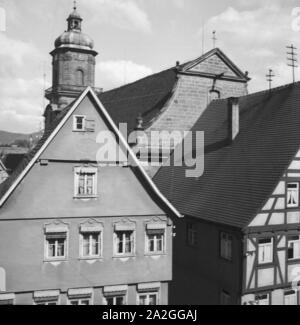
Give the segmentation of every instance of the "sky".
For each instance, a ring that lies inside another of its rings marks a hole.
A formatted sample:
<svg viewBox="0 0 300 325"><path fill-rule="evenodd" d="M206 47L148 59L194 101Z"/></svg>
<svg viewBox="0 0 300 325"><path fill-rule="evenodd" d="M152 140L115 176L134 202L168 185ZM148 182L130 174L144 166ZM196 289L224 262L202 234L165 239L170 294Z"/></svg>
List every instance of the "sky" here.
<svg viewBox="0 0 300 325"><path fill-rule="evenodd" d="M83 18L83 31L94 39L95 48L98 52L96 71L96 86L107 90L136 80L175 65L176 61L184 62L199 57L204 52L213 49L212 32L216 31L218 47L222 49L230 59L244 71L248 71L252 80L249 84L249 93L267 89L266 74L271 67L275 74L273 87L292 82L291 70L286 63L286 46L293 44L300 49L300 8L300 1L294 0L119 0L77 0L78 11ZM47 103L43 96L44 89L51 86L51 57L48 53L54 49L54 40L67 29L66 18L72 10L73 0L0 0L0 130L28 133L38 131L42 126L43 120L41 116ZM300 80L299 68L296 72L296 79Z"/></svg>

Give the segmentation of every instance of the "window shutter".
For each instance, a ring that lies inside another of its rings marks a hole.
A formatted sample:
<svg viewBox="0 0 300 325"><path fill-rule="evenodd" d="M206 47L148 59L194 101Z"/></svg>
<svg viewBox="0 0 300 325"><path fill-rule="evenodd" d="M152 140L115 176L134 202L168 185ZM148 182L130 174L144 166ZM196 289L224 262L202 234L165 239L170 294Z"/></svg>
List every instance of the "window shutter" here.
<svg viewBox="0 0 300 325"><path fill-rule="evenodd" d="M95 120L91 119L89 119L87 118L85 122L86 131L89 132L95 132L96 123Z"/></svg>

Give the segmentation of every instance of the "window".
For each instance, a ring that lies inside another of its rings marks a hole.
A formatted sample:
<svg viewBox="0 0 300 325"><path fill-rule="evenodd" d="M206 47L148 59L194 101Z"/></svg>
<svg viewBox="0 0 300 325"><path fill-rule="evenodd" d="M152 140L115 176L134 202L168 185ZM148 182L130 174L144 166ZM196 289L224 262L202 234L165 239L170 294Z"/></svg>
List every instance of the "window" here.
<svg viewBox="0 0 300 325"><path fill-rule="evenodd" d="M149 253L157 254L162 253L165 251L165 228L164 230L165 225L158 226L154 225L148 225L146 231L146 245L147 243L146 251Z"/></svg>
<svg viewBox="0 0 300 325"><path fill-rule="evenodd" d="M86 117L84 116L74 116L74 125L73 127L74 131L85 131L85 123Z"/></svg>
<svg viewBox="0 0 300 325"><path fill-rule="evenodd" d="M158 305L158 294L157 292L154 292L150 293L140 293L138 296L138 304L141 305Z"/></svg>
<svg viewBox="0 0 300 325"><path fill-rule="evenodd" d="M47 233L46 236L46 258L51 260L52 259L57 259L66 258L66 251L67 235L66 231L61 233Z"/></svg>
<svg viewBox="0 0 300 325"><path fill-rule="evenodd" d="M222 232L221 235L220 246L221 244L221 257L227 260L231 261L232 259L232 248L233 238L231 235Z"/></svg>
<svg viewBox="0 0 300 325"><path fill-rule="evenodd" d="M263 264L272 263L273 261L273 239L271 238L267 238L269 239L259 239L259 246L258 250L259 250L258 254L259 264Z"/></svg>
<svg viewBox="0 0 300 325"><path fill-rule="evenodd" d="M298 305L297 300L297 293L293 290L289 290L291 291L286 291L284 295L284 304L287 305Z"/></svg>
<svg viewBox="0 0 300 325"><path fill-rule="evenodd" d="M268 294L265 294L261 295L257 295L255 299L257 303L257 305L270 305L270 295Z"/></svg>
<svg viewBox="0 0 300 325"><path fill-rule="evenodd" d="M35 305L42 306L47 306L45 305L52 306L58 305L58 301L43 301L39 302L35 302Z"/></svg>
<svg viewBox="0 0 300 325"><path fill-rule="evenodd" d="M115 251L116 255L126 255L133 254L134 252L134 231L130 230L131 231L115 231Z"/></svg>
<svg viewBox="0 0 300 325"><path fill-rule="evenodd" d="M75 170L75 197L96 197L97 195L97 169L93 168L79 168Z"/></svg>
<svg viewBox="0 0 300 325"><path fill-rule="evenodd" d="M101 255L101 232L85 232L81 233L81 256L84 258L89 258L100 257Z"/></svg>
<svg viewBox="0 0 300 325"><path fill-rule="evenodd" d="M76 85L79 86L84 86L84 74L83 70L79 69L76 72ZM78 22L74 22L77 23L78 25Z"/></svg>
<svg viewBox="0 0 300 325"><path fill-rule="evenodd" d="M60 291L56 290L51 290L49 291L38 291L34 292L33 297L34 301L34 305L36 305L47 306L45 305L51 306L58 305L59 303L59 301Z"/></svg>
<svg viewBox="0 0 300 325"><path fill-rule="evenodd" d="M196 246L197 244L197 228L196 224L190 223L188 223L187 226L187 244L190 246Z"/></svg>
<svg viewBox="0 0 300 325"><path fill-rule="evenodd" d="M289 260L300 259L300 236L292 236L288 237L288 258Z"/></svg>
<svg viewBox="0 0 300 325"><path fill-rule="evenodd" d="M108 297L104 298L106 299L106 304L109 305L124 305L126 304L125 300L125 296L110 296L112 297Z"/></svg>
<svg viewBox="0 0 300 325"><path fill-rule="evenodd" d="M92 305L93 288L82 288L80 289L69 289L68 292L68 305L80 306L81 305Z"/></svg>
<svg viewBox="0 0 300 325"><path fill-rule="evenodd" d="M84 305L90 305L91 303L90 304L90 299L69 299L69 305L75 305L73 306Z"/></svg>
<svg viewBox="0 0 300 325"><path fill-rule="evenodd" d="M287 206L288 208L299 207L299 183L289 183L287 186Z"/></svg>
<svg viewBox="0 0 300 325"><path fill-rule="evenodd" d="M9 305L14 305L15 303L15 294L0 294L0 306Z"/></svg>
<svg viewBox="0 0 300 325"><path fill-rule="evenodd" d="M231 305L231 299L230 294L225 291L222 291L221 294L221 305Z"/></svg>

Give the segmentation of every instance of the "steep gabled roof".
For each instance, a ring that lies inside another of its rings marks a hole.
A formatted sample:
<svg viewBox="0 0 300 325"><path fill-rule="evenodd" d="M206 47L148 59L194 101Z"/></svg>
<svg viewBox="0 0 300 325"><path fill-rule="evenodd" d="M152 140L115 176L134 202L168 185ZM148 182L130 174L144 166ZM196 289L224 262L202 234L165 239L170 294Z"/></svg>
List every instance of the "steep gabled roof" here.
<svg viewBox="0 0 300 325"><path fill-rule="evenodd" d="M231 145L227 140L228 125L227 114L227 100L214 101L194 126L193 131L205 131L205 168L204 175L198 179L185 177L186 167L162 167L153 180L162 192L182 214L213 222L241 228L247 227L272 193L288 166L300 147L300 83L293 85L288 85L269 91L254 94L240 98L240 133Z"/></svg>
<svg viewBox="0 0 300 325"><path fill-rule="evenodd" d="M193 68L194 67L207 60L213 56L218 56L231 71L235 73L236 77L234 79L242 81L247 82L251 79L235 65L224 53L224 52L220 50L222 49L216 48L208 52L203 55L197 59L187 63L183 65L182 69L181 67L181 72L187 72Z"/></svg>
<svg viewBox="0 0 300 325"><path fill-rule="evenodd" d="M135 82L113 90L102 93L99 98L116 124L123 123L127 123L129 133L136 127L136 118L140 115L142 116L146 127L156 115L158 115L170 97L177 80L177 72L176 68L171 68L169 69L142 79Z"/></svg>
<svg viewBox="0 0 300 325"><path fill-rule="evenodd" d="M88 87L77 100L64 109L54 122L52 126L45 132L44 136L37 145L23 161L11 177L0 186L0 207L2 206L37 161L41 155L70 117L85 97L90 96L95 103L105 120L110 126L112 130L117 136L119 140L119 145L125 149L129 156L129 161L132 161L134 166L132 168L143 183L151 190L151 194L156 196L157 199L163 204L164 208L171 212L178 217L182 217L178 212L160 192L143 168L123 136L94 92L91 87Z"/></svg>
<svg viewBox="0 0 300 325"><path fill-rule="evenodd" d="M146 77L128 85L102 93L99 98L117 125L120 123L127 123L128 127L128 132L132 131L136 126L136 118L141 114L144 121L144 127L147 128L153 119L160 115L166 103L170 98L175 88L178 78L178 73L184 73L194 66L216 55L237 75L236 80L246 82L250 80L220 49L216 48L206 53L197 59L184 63L180 65ZM209 77L214 77L214 74L210 74Z"/></svg>

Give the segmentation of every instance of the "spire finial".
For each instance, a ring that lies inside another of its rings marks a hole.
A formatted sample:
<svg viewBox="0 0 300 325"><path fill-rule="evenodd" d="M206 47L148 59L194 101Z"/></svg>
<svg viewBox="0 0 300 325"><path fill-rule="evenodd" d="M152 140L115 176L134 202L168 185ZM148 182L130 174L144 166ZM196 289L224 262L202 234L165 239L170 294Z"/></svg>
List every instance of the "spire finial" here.
<svg viewBox="0 0 300 325"><path fill-rule="evenodd" d="M216 48L216 43L217 39L216 34L216 30L214 30L213 33L213 38L212 36L213 44L213 48Z"/></svg>
<svg viewBox="0 0 300 325"><path fill-rule="evenodd" d="M74 1L74 5L73 9L76 10L77 8L77 1Z"/></svg>

